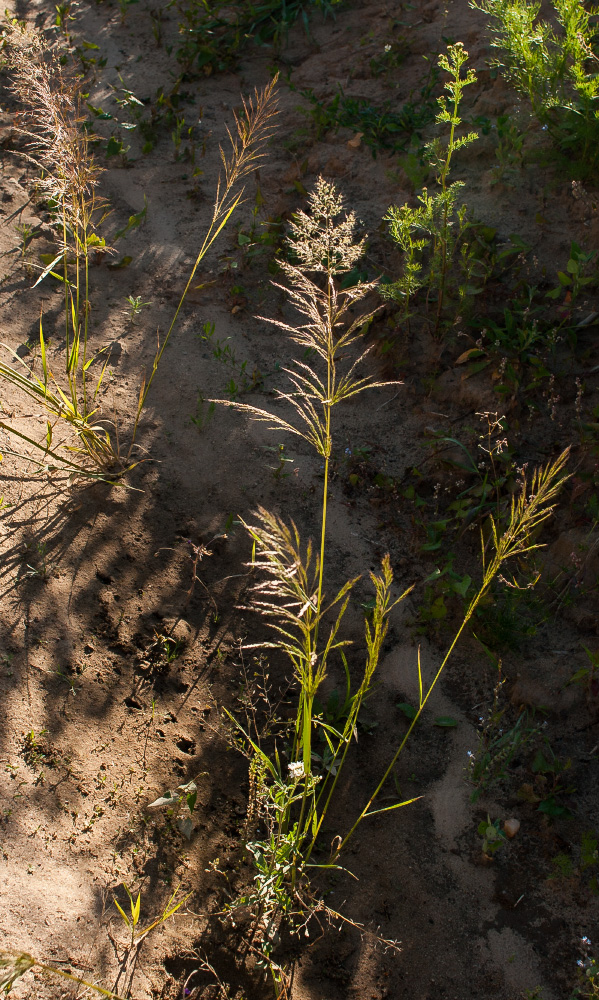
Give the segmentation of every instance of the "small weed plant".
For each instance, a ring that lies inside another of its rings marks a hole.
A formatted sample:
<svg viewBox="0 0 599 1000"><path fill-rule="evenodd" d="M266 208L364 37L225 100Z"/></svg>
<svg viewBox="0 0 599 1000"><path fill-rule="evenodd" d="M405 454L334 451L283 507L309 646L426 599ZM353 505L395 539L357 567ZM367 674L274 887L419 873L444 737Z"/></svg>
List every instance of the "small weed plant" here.
<svg viewBox="0 0 599 1000"><path fill-rule="evenodd" d="M403 253L403 274L396 282L380 286L383 296L401 303L404 322L408 323L413 299L420 288L427 288L427 302L431 296L436 298L434 333L438 332L446 299L449 274L458 248L467 228L466 205L458 206L458 194L465 184L460 181L448 182L454 153L478 139L478 133L472 131L459 137L455 130L462 124L459 111L464 89L476 80L475 70L470 69L462 76L462 70L469 56L461 43L448 46L447 53L439 55L438 66L451 77L445 84L445 94L438 99L440 109L436 117L437 123L450 127L447 143L438 138L426 146L425 153L435 173L438 189L433 195L425 187L418 197L419 204L415 209L406 204L401 207L392 206L386 216L392 237Z"/></svg>

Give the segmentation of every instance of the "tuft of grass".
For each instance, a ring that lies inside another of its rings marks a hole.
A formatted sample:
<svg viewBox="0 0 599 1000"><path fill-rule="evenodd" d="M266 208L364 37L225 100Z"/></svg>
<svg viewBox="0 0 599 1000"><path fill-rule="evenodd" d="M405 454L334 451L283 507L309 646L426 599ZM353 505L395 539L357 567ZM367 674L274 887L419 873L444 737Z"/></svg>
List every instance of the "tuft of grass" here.
<svg viewBox="0 0 599 1000"><path fill-rule="evenodd" d="M253 820L258 814L266 835L247 841L256 871L252 890L231 906L250 906L263 933L263 958L278 983L282 972L270 960L277 925L284 920L293 932L304 926L315 907L327 909L310 888L310 873L340 868L339 858L359 825L367 818L407 806L419 796L380 807L377 802L460 637L506 562L538 548L537 532L553 510L563 481L568 452L522 481L505 518L489 516L482 542L482 578L467 604L463 620L431 683L425 688L418 658L419 700L408 729L372 795L346 834L334 836L329 859L323 859L320 835L356 730L359 712L371 689L393 609L410 590L393 599L393 575L389 557L384 556L379 574L370 573L374 594L365 623L365 656L359 679L353 684L346 657L349 642L342 637L342 626L356 579L347 580L331 597L325 594L324 573L327 551L327 516L335 407L366 390L386 384L356 373L368 354L360 345L362 332L374 313L371 309L355 317L355 306L376 288L376 281L360 281L344 289L342 275L354 269L366 241L355 238L355 214L343 215L343 201L333 185L320 178L309 198L310 212L297 212L291 225L290 262L280 264L289 284L287 295L301 317L297 325L271 320L305 353L285 370L291 387L277 397L292 410L292 418L238 402L227 403L281 433L299 436L313 448L324 464L319 545L303 541L296 525L261 507L246 526L253 543L252 567L261 574L254 588L253 605L274 631L273 640L258 644L283 651L292 665L298 696L295 718L284 752L280 744L269 751L249 714L246 727L230 715L250 759ZM333 718L324 718L317 696L326 677L341 662L347 683L342 711ZM325 753L315 752L316 733L325 741Z"/></svg>
<svg viewBox="0 0 599 1000"><path fill-rule="evenodd" d="M128 447L121 447L118 425L100 414L98 396L109 359L94 355L89 340L90 290L89 255L109 252L105 240L96 232L107 208L95 193L100 172L90 152L90 138L80 114L81 94L76 85L68 82L58 61L49 55L38 33L13 19L6 27L9 65L14 77L13 90L25 105L23 133L29 141L27 155L43 175L40 184L54 213L58 252L43 269L36 284L50 276L62 282L64 291L65 337L64 378L58 379L50 369L41 316L39 330L42 372L40 378L8 347L14 364L0 363L0 377L42 407L46 416L45 442L41 443L3 421L0 426L37 450L40 459L27 458L43 469L68 471L71 475L116 482L139 463L134 457L138 425L154 378L201 260L221 233L243 198L243 180L260 163L276 111L275 92L277 77L253 98L242 101L242 113L235 116L235 132L228 131L231 147L227 155L221 148L222 172L218 182L212 216L194 264L163 342L159 341L150 376L142 382ZM146 213L146 205L117 236L139 225ZM144 305L139 298L130 297L131 312L136 314ZM98 359L102 365L97 378L90 366ZM70 434L70 439L60 440L62 430Z"/></svg>

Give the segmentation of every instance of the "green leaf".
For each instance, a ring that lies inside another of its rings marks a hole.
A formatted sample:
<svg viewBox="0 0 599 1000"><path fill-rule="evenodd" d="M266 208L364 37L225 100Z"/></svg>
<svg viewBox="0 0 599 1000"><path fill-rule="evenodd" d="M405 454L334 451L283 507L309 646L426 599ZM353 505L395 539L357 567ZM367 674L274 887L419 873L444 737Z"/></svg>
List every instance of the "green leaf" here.
<svg viewBox="0 0 599 1000"><path fill-rule="evenodd" d="M554 769L548 762L540 749L535 756L531 768L534 773L552 773Z"/></svg>
<svg viewBox="0 0 599 1000"><path fill-rule="evenodd" d="M444 619L447 615L447 610L443 596L439 596L433 603L430 610L431 617L436 620Z"/></svg>
<svg viewBox="0 0 599 1000"><path fill-rule="evenodd" d="M434 721L435 725L442 728L455 728L458 724L457 720L452 717L448 716L437 717Z"/></svg>
<svg viewBox="0 0 599 1000"><path fill-rule="evenodd" d="M121 140L116 138L117 137L111 136L107 144L106 151L106 156L111 157L119 154L125 152L123 144Z"/></svg>
<svg viewBox="0 0 599 1000"><path fill-rule="evenodd" d="M177 826L180 832L185 836L187 840L191 840L191 838L193 831L193 822L190 816L185 818L182 818L177 821Z"/></svg>
<svg viewBox="0 0 599 1000"><path fill-rule="evenodd" d="M394 810L408 805L420 800L423 796L418 796L411 799L386 807L368 812L365 814L364 818L376 815L382 813Z"/></svg>
<svg viewBox="0 0 599 1000"><path fill-rule="evenodd" d="M405 716L412 721L416 717L417 713L417 709L413 706L408 703L400 702L401 703L396 703L396 707L400 709Z"/></svg>
<svg viewBox="0 0 599 1000"><path fill-rule="evenodd" d="M466 575L460 580L453 581L452 586L453 590L465 598L470 587L472 581L470 576Z"/></svg>
<svg viewBox="0 0 599 1000"><path fill-rule="evenodd" d="M166 805L172 806L180 801L181 796L177 795L169 789L164 795L158 798L148 805L148 808L157 808Z"/></svg>
<svg viewBox="0 0 599 1000"><path fill-rule="evenodd" d="M144 193L144 208L139 212L130 216L126 226L115 233L115 239L119 239L133 229L138 228L145 219L147 214L147 199Z"/></svg>
<svg viewBox="0 0 599 1000"><path fill-rule="evenodd" d="M131 928L131 923L129 919L120 905L116 899L114 899L114 903L119 913L120 913L128 928Z"/></svg>

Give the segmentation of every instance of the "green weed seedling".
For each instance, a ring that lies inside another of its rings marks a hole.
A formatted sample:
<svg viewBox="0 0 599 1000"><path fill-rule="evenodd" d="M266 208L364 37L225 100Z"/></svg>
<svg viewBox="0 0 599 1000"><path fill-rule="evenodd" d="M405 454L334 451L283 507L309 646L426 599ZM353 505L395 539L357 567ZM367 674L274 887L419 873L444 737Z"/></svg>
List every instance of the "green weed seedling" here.
<svg viewBox="0 0 599 1000"><path fill-rule="evenodd" d="M130 295L126 297L129 304L129 318L132 323L139 316L144 308L151 305L151 302L146 302L142 301L142 296L137 296Z"/></svg>
<svg viewBox="0 0 599 1000"><path fill-rule="evenodd" d="M560 853L551 859L552 872L548 877L549 880L569 879L573 878L585 884L593 895L599 895L599 880L598 876L599 862L598 838L594 830L583 832L579 848L575 848L572 854Z"/></svg>
<svg viewBox="0 0 599 1000"><path fill-rule="evenodd" d="M33 550L35 558L35 565L27 563L22 578L36 578L45 582L49 579L52 568L48 561L47 546L47 542L36 542L34 545L27 546L28 550Z"/></svg>
<svg viewBox="0 0 599 1000"><path fill-rule="evenodd" d="M129 916L114 897L113 902L131 936L130 949L139 945L144 938L154 929L164 923L180 909L191 896L191 892L175 903L176 898L179 894L180 888L175 889L161 914L153 919L144 929L137 930L141 915L141 889L138 893L137 897L134 901L133 895L127 885L123 883L129 902L130 912Z"/></svg>
<svg viewBox="0 0 599 1000"><path fill-rule="evenodd" d="M409 41L406 35L401 34L390 42L384 45L382 52L370 60L370 68L372 76L376 78L382 76L388 77L398 68L402 65L409 53Z"/></svg>
<svg viewBox="0 0 599 1000"><path fill-rule="evenodd" d="M201 432L207 427L213 418L215 410L215 402L207 403L202 393L198 390L197 396L196 413L190 416L191 423Z"/></svg>
<svg viewBox="0 0 599 1000"><path fill-rule="evenodd" d="M495 152L498 163L492 170L493 183L508 183L511 176L521 168L523 161L523 147L525 134L511 116L507 115L497 116L496 127L498 140Z"/></svg>
<svg viewBox="0 0 599 1000"><path fill-rule="evenodd" d="M476 830L482 838L482 853L488 857L492 857L506 842L506 836L501 827L501 822L498 818L492 822L488 814L487 819L480 822Z"/></svg>
<svg viewBox="0 0 599 1000"><path fill-rule="evenodd" d="M593 652L585 646L583 648L589 661L588 665L578 669L570 678L566 683L566 686L572 684L580 685L586 692L589 697L596 698L599 696L599 651Z"/></svg>
<svg viewBox="0 0 599 1000"><path fill-rule="evenodd" d="M572 786L568 786L563 783L562 777L571 767L572 762L570 758L562 762L553 751L548 741L545 740L545 751L539 750L531 764L531 770L537 777L536 783L538 790L535 797L538 802L538 810L552 819L559 818L572 818L572 813L563 800L571 795L577 790Z"/></svg>
<svg viewBox="0 0 599 1000"><path fill-rule="evenodd" d="M32 226L27 223L20 223L16 225L16 231L21 240L20 255L21 253L21 261L24 262L25 260L28 248L34 236L35 232Z"/></svg>
<svg viewBox="0 0 599 1000"><path fill-rule="evenodd" d="M75 47L75 53L80 63L82 73L84 76L91 72L94 72L94 81L96 77L96 71L104 68L107 63L107 57L96 55L100 50L98 45L92 42L82 40L80 44Z"/></svg>
<svg viewBox="0 0 599 1000"><path fill-rule="evenodd" d="M175 822L178 830L185 836L187 840L191 840L194 828L193 817L197 799L197 786L194 780L178 786L176 791L168 790L161 796L148 805L148 809L161 808L166 808L168 819ZM183 808L184 816L178 815ZM197 776L202 777L206 772Z"/></svg>
<svg viewBox="0 0 599 1000"><path fill-rule="evenodd" d="M531 725L527 711L522 712L512 726L506 727L506 707L500 707L499 696L503 682L500 675L494 690L493 705L478 734L478 744L476 750L468 752L468 767L467 772L470 782L476 786L470 797L470 801L474 803L484 793L507 777L510 765L515 756L537 736L541 728L539 724Z"/></svg>
<svg viewBox="0 0 599 1000"><path fill-rule="evenodd" d="M557 275L559 284L553 289L546 293L547 298L558 300L563 296L569 306L574 305L582 289L588 286L596 286L599 282L599 272L596 266L589 274L589 266L594 262L597 255L597 250L585 251L575 242L571 242L570 255L566 267L566 271L558 271Z"/></svg>
<svg viewBox="0 0 599 1000"><path fill-rule="evenodd" d="M131 6L139 2L139 0L117 0L120 16L121 25L124 25L128 13Z"/></svg>
<svg viewBox="0 0 599 1000"><path fill-rule="evenodd" d="M183 642L171 636L156 632L152 648L157 650L166 663L170 664L176 660L181 653L183 646Z"/></svg>
<svg viewBox="0 0 599 1000"><path fill-rule="evenodd" d="M281 443L277 446L266 446L266 450L275 454L278 460L276 465L269 467L275 480L279 481L283 479L287 478L291 475L291 471L287 469L288 464L293 464L293 459L285 454L285 445Z"/></svg>

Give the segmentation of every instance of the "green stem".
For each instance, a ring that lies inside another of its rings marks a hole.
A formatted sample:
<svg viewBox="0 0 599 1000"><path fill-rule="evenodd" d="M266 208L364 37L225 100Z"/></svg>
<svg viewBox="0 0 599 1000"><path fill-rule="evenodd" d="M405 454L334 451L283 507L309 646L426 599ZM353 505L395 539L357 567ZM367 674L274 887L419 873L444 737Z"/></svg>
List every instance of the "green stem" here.
<svg viewBox="0 0 599 1000"><path fill-rule="evenodd" d="M139 421L151 386L160 362L174 328L199 264L226 224L242 198L243 191L239 192L231 206L224 211L224 206L230 189L226 190L221 202L216 206L213 218L182 294L162 345L158 348L152 367L152 371L147 383L143 386L139 401L127 461L130 456L136 437Z"/></svg>
<svg viewBox="0 0 599 1000"><path fill-rule="evenodd" d="M92 989L113 1000L124 1000L112 991L105 989L64 971L51 966L46 965L36 961L36 966L43 970L69 979L88 988Z"/></svg>
<svg viewBox="0 0 599 1000"><path fill-rule="evenodd" d="M445 162L441 174L441 183L443 198L443 216L441 242L442 249L441 260L441 272L435 329L435 333L438 333L444 299L446 279L447 263L448 225L447 179L450 169L450 164L453 152L455 129L458 118L460 95L459 83L456 78L456 88L454 92L454 102L448 148ZM459 77L459 67L457 73Z"/></svg>
<svg viewBox="0 0 599 1000"><path fill-rule="evenodd" d="M488 587L492 578L496 574L488 572L478 593L472 601L467 611L462 623L451 644L420 706L405 735L377 787L355 822L335 852L335 858L339 855L353 834L360 822L364 819L391 773L421 715L424 708L452 653L463 631Z"/></svg>

